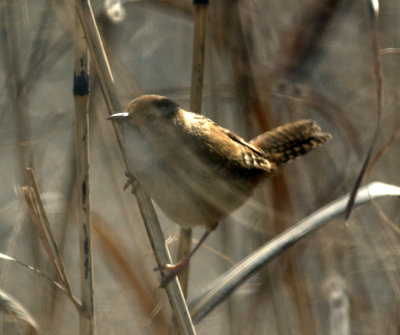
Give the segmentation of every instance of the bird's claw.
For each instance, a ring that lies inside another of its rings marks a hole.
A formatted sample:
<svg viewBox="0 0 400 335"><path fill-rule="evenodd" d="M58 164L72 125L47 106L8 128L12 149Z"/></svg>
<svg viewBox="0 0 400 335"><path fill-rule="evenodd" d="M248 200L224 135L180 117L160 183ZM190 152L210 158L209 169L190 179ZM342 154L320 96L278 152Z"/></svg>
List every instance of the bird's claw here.
<svg viewBox="0 0 400 335"><path fill-rule="evenodd" d="M164 270L171 271L175 269L176 267L176 265L172 264L166 264L164 265L155 267L153 270L156 271L160 271Z"/></svg>
<svg viewBox="0 0 400 335"><path fill-rule="evenodd" d="M124 185L123 189L124 191L130 186L132 187L132 191L131 189L132 194L135 194L137 190L138 186L138 183L136 179L132 173L126 170L125 175L128 179Z"/></svg>
<svg viewBox="0 0 400 335"><path fill-rule="evenodd" d="M161 281L159 287L161 288L165 288L167 284L171 282L180 272L184 266L181 265L181 262L179 262L175 264L165 264L165 265L154 268L154 271L168 271L167 275L162 273Z"/></svg>

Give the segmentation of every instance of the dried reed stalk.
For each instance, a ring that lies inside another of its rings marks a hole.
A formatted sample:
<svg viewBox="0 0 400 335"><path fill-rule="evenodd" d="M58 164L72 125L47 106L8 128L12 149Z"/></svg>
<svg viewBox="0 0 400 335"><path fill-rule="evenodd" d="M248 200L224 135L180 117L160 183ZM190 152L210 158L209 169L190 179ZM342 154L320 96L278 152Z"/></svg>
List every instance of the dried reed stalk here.
<svg viewBox="0 0 400 335"><path fill-rule="evenodd" d="M193 47L192 70L190 105L190 111L197 113L201 113L202 97L204 72L205 47L206 43L207 23L208 0L194 0L194 38ZM191 249L192 230L190 229L181 228L179 238L178 259L182 259L187 256ZM187 296L188 286L189 267L190 263L189 262L179 275L180 282L184 295Z"/></svg>
<svg viewBox="0 0 400 335"><path fill-rule="evenodd" d="M74 79L73 86L73 90L75 106L75 146L77 181L77 198L79 235L80 245L80 275L81 297L82 309L80 315L80 335L95 334L94 294L93 285L93 263L91 230L92 232L90 201L89 164L89 66L88 51L84 34L81 25L76 15L75 22Z"/></svg>
<svg viewBox="0 0 400 335"><path fill-rule="evenodd" d="M32 169L27 167L26 171L30 185L21 187L21 192L27 205L30 216L37 230L42 243L45 250L61 282L60 287L73 303L79 312L81 309L81 303L73 296L63 263L56 239L51 227L45 210L37 183ZM58 283L55 283L58 287Z"/></svg>

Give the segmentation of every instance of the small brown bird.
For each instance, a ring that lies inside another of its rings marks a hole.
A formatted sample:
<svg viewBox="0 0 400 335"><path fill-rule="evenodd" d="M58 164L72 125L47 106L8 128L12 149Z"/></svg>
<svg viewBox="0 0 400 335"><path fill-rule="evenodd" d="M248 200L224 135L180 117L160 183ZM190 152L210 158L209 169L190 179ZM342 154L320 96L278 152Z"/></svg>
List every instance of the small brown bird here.
<svg viewBox="0 0 400 335"><path fill-rule="evenodd" d="M331 138L330 134L320 132L320 128L313 120L302 120L287 124L261 134L248 142L204 116L186 111L173 101L165 97L154 95L143 95L130 102L125 112L112 115L107 119L123 121L128 164L138 182L169 218L181 226L187 228L199 225L205 226L206 232L188 257L174 265L167 264L163 269L171 270L170 276L163 279L163 285L170 281L185 265L211 231L215 229L219 221L244 203L258 184L272 173L282 164L320 146Z"/></svg>

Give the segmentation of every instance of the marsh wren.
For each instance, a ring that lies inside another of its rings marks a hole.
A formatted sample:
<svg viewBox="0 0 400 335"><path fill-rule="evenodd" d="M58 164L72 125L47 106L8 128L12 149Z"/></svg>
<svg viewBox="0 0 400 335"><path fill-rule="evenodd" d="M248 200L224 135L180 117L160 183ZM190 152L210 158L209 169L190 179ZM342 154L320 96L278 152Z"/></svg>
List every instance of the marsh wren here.
<svg viewBox="0 0 400 335"><path fill-rule="evenodd" d="M207 230L198 244L186 258L174 265L167 265L163 268L171 271L170 277L164 280L164 284L180 271L212 230L216 228L219 221L243 204L249 197L258 184L276 170L282 164L318 147L331 138L330 134L320 132L320 128L313 120L302 120L287 124L261 134L248 142L204 116L186 111L173 101L165 97L154 95L143 95L131 101L124 112L111 115L107 119L123 121L124 134L128 164L136 180L167 216L182 227L188 228L201 225Z"/></svg>

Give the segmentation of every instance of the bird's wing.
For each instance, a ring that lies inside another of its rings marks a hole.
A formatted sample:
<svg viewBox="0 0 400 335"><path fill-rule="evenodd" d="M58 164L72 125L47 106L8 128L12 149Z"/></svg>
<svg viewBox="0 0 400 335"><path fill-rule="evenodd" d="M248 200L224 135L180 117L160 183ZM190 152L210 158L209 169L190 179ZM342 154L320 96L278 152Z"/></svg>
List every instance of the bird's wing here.
<svg viewBox="0 0 400 335"><path fill-rule="evenodd" d="M229 130L225 128L220 127L226 135L236 142L246 147L252 151L256 154L262 156L264 155L264 152L260 149L246 141L242 138Z"/></svg>
<svg viewBox="0 0 400 335"><path fill-rule="evenodd" d="M193 113L186 112L185 118L191 118L189 123L192 129L191 134L198 136L202 143L210 143L211 145L207 147L208 153L223 156L228 158L227 164L231 164L240 166L244 169L253 170L253 169L271 172L275 168L266 158L263 150L249 143L239 136L229 130L218 125L218 124L202 115ZM211 150L215 152L210 152Z"/></svg>
<svg viewBox="0 0 400 335"><path fill-rule="evenodd" d="M190 113L193 121L195 121L196 126L203 128L207 128L211 130L209 131L217 136L216 137L220 136L224 137L223 134L227 136L232 140L246 147L258 155L263 156L264 152L259 148L253 145L246 141L242 138L229 130L220 126L215 122L200 114Z"/></svg>

